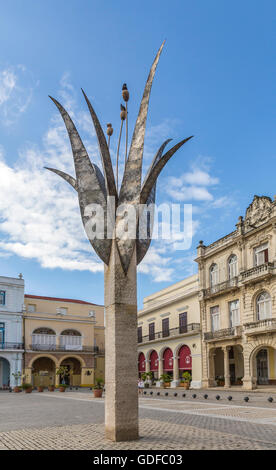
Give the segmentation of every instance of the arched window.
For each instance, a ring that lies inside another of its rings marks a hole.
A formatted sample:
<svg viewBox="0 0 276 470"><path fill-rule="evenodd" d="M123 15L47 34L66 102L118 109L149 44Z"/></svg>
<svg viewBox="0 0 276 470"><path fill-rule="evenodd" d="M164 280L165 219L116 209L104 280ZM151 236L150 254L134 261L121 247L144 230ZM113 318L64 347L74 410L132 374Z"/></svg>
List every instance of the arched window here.
<svg viewBox="0 0 276 470"><path fill-rule="evenodd" d="M55 335L55 331L52 330L52 329L44 327L40 327L42 328L38 328L33 331L33 334L48 335Z"/></svg>
<svg viewBox="0 0 276 470"><path fill-rule="evenodd" d="M217 264L213 264L210 269L210 286L212 287L218 284L218 268Z"/></svg>
<svg viewBox="0 0 276 470"><path fill-rule="evenodd" d="M61 334L61 335L74 336L81 336L81 335L77 330L69 329L68 330L64 330Z"/></svg>
<svg viewBox="0 0 276 470"><path fill-rule="evenodd" d="M228 271L229 279L232 279L238 275L238 269L237 260L237 256L235 255L233 255L229 258L228 263Z"/></svg>
<svg viewBox="0 0 276 470"><path fill-rule="evenodd" d="M270 295L266 292L262 292L257 298L257 319L259 320L263 320L269 318L271 318L271 300Z"/></svg>
<svg viewBox="0 0 276 470"><path fill-rule="evenodd" d="M60 336L60 346L62 349L69 350L82 350L82 337L80 333L76 330L72 329L68 329L63 331Z"/></svg>

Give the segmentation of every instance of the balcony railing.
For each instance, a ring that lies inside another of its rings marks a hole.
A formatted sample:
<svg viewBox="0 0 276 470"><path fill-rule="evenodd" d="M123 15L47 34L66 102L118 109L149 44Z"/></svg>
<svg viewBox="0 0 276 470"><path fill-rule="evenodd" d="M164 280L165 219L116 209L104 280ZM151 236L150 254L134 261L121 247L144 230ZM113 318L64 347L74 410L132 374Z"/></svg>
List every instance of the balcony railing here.
<svg viewBox="0 0 276 470"><path fill-rule="evenodd" d="M204 339L205 341L216 340L220 340L224 339L228 337L237 337L241 336L242 332L242 328L241 326L238 326L234 327L204 333Z"/></svg>
<svg viewBox="0 0 276 470"><path fill-rule="evenodd" d="M183 325L179 327L175 328L172 328L168 330L157 332L153 335L147 335L138 337L138 343L142 343L170 337L178 336L184 334L189 334L193 332L199 332L200 330L200 324L198 323L190 323L192 324Z"/></svg>
<svg viewBox="0 0 276 470"><path fill-rule="evenodd" d="M224 291L227 291L232 289L238 286L238 278L237 276L221 283L215 285L206 289L204 289L204 297L212 297L217 295Z"/></svg>
<svg viewBox="0 0 276 470"><path fill-rule="evenodd" d="M248 335L252 334L253 335L260 333L269 332L276 330L276 318L268 318L270 319L266 319L248 323L244 325L245 333Z"/></svg>
<svg viewBox="0 0 276 470"><path fill-rule="evenodd" d="M22 350L23 348L23 343L16 343L10 342L6 342L4 343L0 343L0 349L3 350L7 349L9 350L13 349L13 350L17 349Z"/></svg>
<svg viewBox="0 0 276 470"><path fill-rule="evenodd" d="M96 353L100 354L101 350L96 346L81 346L81 348L77 349L76 349L75 345L67 345L47 344L49 345L41 344L37 344L31 343L33 344L29 345L29 349L35 351L53 351L62 352L66 351L79 352L89 352Z"/></svg>
<svg viewBox="0 0 276 470"><path fill-rule="evenodd" d="M258 266L254 266L254 267L245 271L241 272L240 277L241 275L241 280L243 283L249 281L253 279L262 277L273 273L274 265L273 263L269 262L263 264Z"/></svg>

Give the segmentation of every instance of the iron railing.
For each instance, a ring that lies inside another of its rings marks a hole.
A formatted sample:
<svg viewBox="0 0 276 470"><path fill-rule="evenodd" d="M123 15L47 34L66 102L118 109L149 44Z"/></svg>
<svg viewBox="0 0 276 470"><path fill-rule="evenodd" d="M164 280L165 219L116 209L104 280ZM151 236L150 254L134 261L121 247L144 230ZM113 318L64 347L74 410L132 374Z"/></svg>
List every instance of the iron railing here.
<svg viewBox="0 0 276 470"><path fill-rule="evenodd" d="M229 337L236 336L240 336L242 333L242 327L240 326L235 326L237 327L232 327L224 329L221 329L216 331L212 331L204 333L204 340L206 341L216 339L223 339Z"/></svg>
<svg viewBox="0 0 276 470"><path fill-rule="evenodd" d="M12 349L23 349L23 343L7 342L3 343L0 343L0 349L2 350L7 349L11 350Z"/></svg>
<svg viewBox="0 0 276 470"><path fill-rule="evenodd" d="M94 346L79 346L79 348L74 347L76 346L64 345L59 345L51 344L47 345L43 344L44 345L38 344L31 344L30 346L29 344L29 349L35 351L51 351L64 352L68 352L68 351L77 353L80 352L89 352L98 354L102 354L104 351L99 348L100 347Z"/></svg>
<svg viewBox="0 0 276 470"><path fill-rule="evenodd" d="M238 286L238 278L237 276L215 285L206 289L204 289L204 297L207 297L215 295L222 292L223 291L230 290Z"/></svg>
<svg viewBox="0 0 276 470"><path fill-rule="evenodd" d="M154 335L147 335L138 337L138 343L142 343L159 339L177 336L182 334L186 334L191 332L200 331L200 324L198 323L190 323L192 324L182 325L178 327L163 331L156 332Z"/></svg>

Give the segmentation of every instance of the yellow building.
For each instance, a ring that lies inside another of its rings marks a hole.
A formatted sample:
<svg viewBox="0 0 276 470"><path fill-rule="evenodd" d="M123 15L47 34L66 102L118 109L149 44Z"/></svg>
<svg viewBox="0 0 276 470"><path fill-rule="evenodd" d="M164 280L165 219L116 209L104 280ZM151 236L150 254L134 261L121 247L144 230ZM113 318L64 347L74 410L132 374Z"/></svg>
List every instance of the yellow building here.
<svg viewBox="0 0 276 470"><path fill-rule="evenodd" d="M25 295L25 303L23 319L23 333L25 346L24 363L25 382L31 382L35 386L59 385L61 377L56 373L61 366L66 366L67 372L64 382L71 386L92 386L97 378L104 378L104 307L99 305L79 300L67 299L29 295Z"/></svg>
<svg viewBox="0 0 276 470"><path fill-rule="evenodd" d="M201 388L201 347L200 314L198 295L198 275L193 275L152 295L145 298L143 309L138 312L138 368L139 374L151 371L157 381L156 386L160 385L159 377L165 373L172 376L171 388L179 385L183 372L187 371L192 374L191 388Z"/></svg>

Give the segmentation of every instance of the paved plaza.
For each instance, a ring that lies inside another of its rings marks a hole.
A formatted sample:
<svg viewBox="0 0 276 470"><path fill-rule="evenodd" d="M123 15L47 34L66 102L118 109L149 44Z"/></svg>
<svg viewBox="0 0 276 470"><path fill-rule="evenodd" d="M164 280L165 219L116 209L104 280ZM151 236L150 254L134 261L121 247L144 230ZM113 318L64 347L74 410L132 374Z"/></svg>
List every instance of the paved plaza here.
<svg viewBox="0 0 276 470"><path fill-rule="evenodd" d="M218 390L206 391L185 391L179 390L147 390L147 394L140 396L140 441L114 443L104 440L104 399L94 399L91 391L83 390L60 392L33 392L33 394L0 392L0 450L43 450L66 449L97 450L113 449L124 450L132 449L143 450L228 449L276 449L276 393L264 391L246 393L242 392ZM250 398L246 404L243 399L246 395ZM270 396L275 400L271 403L266 399ZM229 395L233 397L231 401L226 400ZM204 399L204 394L208 394L208 398ZM215 399L219 393L220 399Z"/></svg>

